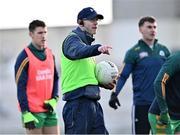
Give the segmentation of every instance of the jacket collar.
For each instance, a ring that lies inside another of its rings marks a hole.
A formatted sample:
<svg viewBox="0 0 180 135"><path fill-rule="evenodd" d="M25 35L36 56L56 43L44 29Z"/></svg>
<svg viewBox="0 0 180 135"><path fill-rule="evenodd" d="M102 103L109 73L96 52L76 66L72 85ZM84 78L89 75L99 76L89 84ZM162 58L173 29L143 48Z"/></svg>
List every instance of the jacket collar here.
<svg viewBox="0 0 180 135"><path fill-rule="evenodd" d="M91 43L95 40L90 34L85 31L83 31L79 28L81 27L77 27L76 29L71 32L73 32L77 34L85 44L90 45L91 45Z"/></svg>
<svg viewBox="0 0 180 135"><path fill-rule="evenodd" d="M138 44L147 45L141 38L138 42ZM153 46L154 45L156 45L158 41L158 39L155 39L154 42Z"/></svg>

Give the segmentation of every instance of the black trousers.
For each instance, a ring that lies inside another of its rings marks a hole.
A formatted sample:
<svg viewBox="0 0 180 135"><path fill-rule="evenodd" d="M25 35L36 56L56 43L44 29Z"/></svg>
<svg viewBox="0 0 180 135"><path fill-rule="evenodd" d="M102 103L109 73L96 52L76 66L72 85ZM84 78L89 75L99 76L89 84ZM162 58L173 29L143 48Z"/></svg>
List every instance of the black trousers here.
<svg viewBox="0 0 180 135"><path fill-rule="evenodd" d="M132 111L132 133L135 134L149 134L150 132L150 125L148 119L148 111L150 107L150 105L134 105Z"/></svg>

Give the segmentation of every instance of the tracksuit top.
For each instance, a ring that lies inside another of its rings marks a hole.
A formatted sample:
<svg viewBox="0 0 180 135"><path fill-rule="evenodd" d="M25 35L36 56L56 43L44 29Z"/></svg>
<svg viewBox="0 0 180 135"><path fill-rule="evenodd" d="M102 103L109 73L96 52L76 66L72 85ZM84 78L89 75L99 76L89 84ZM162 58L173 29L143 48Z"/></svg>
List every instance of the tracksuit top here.
<svg viewBox="0 0 180 135"><path fill-rule="evenodd" d="M176 120L180 120L180 51L177 52L172 54L163 65L154 83L155 92L157 100L161 113L165 112L169 112L170 118Z"/></svg>
<svg viewBox="0 0 180 135"><path fill-rule="evenodd" d="M32 63L34 67L35 66L34 62L35 60L37 67L39 64L39 62L42 66L42 63L47 63L47 65L49 69L50 66L49 65L51 65L51 67L51 69L54 64L53 70L54 74L53 74L53 88L48 90L52 91L51 94L51 98L57 97L58 96L59 88L58 83L59 85L59 78L57 70L55 64L55 57L50 55L53 55L51 51L47 47L43 48L45 49L39 50L31 43L27 46L28 48L29 49L25 49L30 51L29 55L33 55L32 54L35 56L28 56L24 48L19 54L16 60L14 68L15 70L15 78L17 86L17 97L20 109L21 112L28 111L30 111L29 103L29 99L28 98L29 94L27 92L27 85L29 80L29 76L30 78L31 74L29 74L29 69L30 65L32 68ZM39 74L43 74L36 79L41 80L46 77L43 75L45 72L49 73L49 71L47 70L48 71L39 72ZM46 86L45 79L42 84L44 84L43 88L44 87ZM31 58L31 66L29 60ZM42 100L41 96L39 96L41 102L41 100ZM35 87L36 86L32 86L34 90ZM48 88L52 87L52 86L47 86ZM50 62L49 64L48 64L48 60ZM38 110L34 111L37 112ZM47 58L49 59L47 60L46 60ZM36 98L38 98L37 95ZM52 63L53 60L53 64ZM42 90L41 88L40 90ZM48 57L47 56L48 54ZM54 58L51 58L52 57Z"/></svg>
<svg viewBox="0 0 180 135"><path fill-rule="evenodd" d="M62 91L63 94L68 92L73 91L80 87L82 87L88 85L96 85L98 84L97 80L95 76L95 71L94 73L95 65L94 60L91 58L82 59L74 61L72 61L68 59L62 54L61 57L61 69L62 73L61 77L62 77L61 81Z"/></svg>
<svg viewBox="0 0 180 135"><path fill-rule="evenodd" d="M54 67L54 63L53 56L50 49L46 49L46 56L47 54L46 60L42 61L40 60L36 57L34 55L29 49L28 46L25 50L28 56L29 60L29 65L27 86L27 95L29 108L31 112L46 112L47 110L43 108L44 102L44 101L49 99L52 97L53 83Z"/></svg>
<svg viewBox="0 0 180 135"><path fill-rule="evenodd" d="M160 44L159 44L156 39L151 49L143 40L139 40L137 44L127 51L124 60L117 84L116 88L116 92L117 96L118 94L121 90L130 74L132 73L133 94L133 104L136 105L150 105L152 102L154 98L154 92L153 83L162 65L166 59L169 55L170 54L168 50L165 46Z"/></svg>
<svg viewBox="0 0 180 135"><path fill-rule="evenodd" d="M73 61L65 57L63 53L61 53L61 69L62 73L61 77L62 77L61 81L62 91L63 94L68 92L73 91L80 87L82 87L88 85L96 85L98 84L97 79L96 79L94 70L95 68L95 63L94 59L90 57L91 58L86 58L77 60L73 60ZM72 32L71 32L67 38L72 35L76 36L81 40L78 36L78 35ZM81 42L83 43L82 40Z"/></svg>

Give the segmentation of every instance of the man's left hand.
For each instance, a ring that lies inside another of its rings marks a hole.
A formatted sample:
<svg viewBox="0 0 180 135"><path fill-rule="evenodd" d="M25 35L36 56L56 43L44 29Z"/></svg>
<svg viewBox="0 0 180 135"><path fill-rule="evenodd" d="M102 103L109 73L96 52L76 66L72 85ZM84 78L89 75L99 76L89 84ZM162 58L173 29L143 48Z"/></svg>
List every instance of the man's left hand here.
<svg viewBox="0 0 180 135"><path fill-rule="evenodd" d="M104 88L107 89L112 90L115 86L116 82L117 81L113 80L114 81L108 84L100 84L99 86Z"/></svg>
<svg viewBox="0 0 180 135"><path fill-rule="evenodd" d="M159 120L156 122L160 125L166 125L170 123L170 117L168 113L161 113L160 116Z"/></svg>
<svg viewBox="0 0 180 135"><path fill-rule="evenodd" d="M53 98L49 100L44 101L44 108L47 109L48 109L48 111L52 113L53 112L55 111L57 105L58 97L54 98Z"/></svg>

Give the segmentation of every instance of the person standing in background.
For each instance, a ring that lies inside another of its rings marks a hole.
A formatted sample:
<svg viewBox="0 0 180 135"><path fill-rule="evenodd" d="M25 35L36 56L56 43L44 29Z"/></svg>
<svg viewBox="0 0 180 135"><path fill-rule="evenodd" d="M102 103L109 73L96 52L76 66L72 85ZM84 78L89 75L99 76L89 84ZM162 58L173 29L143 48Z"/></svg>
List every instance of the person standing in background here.
<svg viewBox="0 0 180 135"><path fill-rule="evenodd" d="M130 74L132 73L133 95L132 121L132 133L135 134L149 134L150 129L150 125L148 121L148 111L151 104L154 98L154 94L153 83L162 65L166 59L170 54L169 50L163 45L159 44L157 39L154 37L156 37L157 27L157 23L155 18L150 16L145 16L140 19L138 24L139 26L139 31L142 35L142 39L139 40L137 44L127 51L124 60L121 71L118 78L117 84L115 90L115 92L112 92L109 102L110 107L117 109L119 104L118 96Z"/></svg>
<svg viewBox="0 0 180 135"><path fill-rule="evenodd" d="M77 19L78 27L74 30L67 36L63 42L62 46L61 61L61 85L63 96L63 100L66 102L63 108L63 116L65 128L65 134L109 134L105 126L105 125L102 107L98 101L100 98L100 90L98 82L95 76L95 63L94 56L97 56L101 54L105 54L109 55L109 50L113 48L111 46L98 44L91 45L94 40L95 40L93 36L95 34L98 27L98 20L102 20L104 18L103 15L99 14L91 7L86 7L81 10L78 14ZM111 83L107 85L100 85L107 89L113 89L115 84Z"/></svg>
<svg viewBox="0 0 180 135"><path fill-rule="evenodd" d="M58 119L55 110L58 99L58 81L59 79L55 64L55 58L52 53L50 49L46 46L47 32L47 28L44 22L39 20L33 20L29 25L29 35L32 40L30 44L26 47L21 52L17 58L15 65L15 78L17 86L17 96L22 117L22 121L23 125L26 129L27 134L60 134L58 123Z"/></svg>

